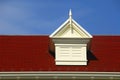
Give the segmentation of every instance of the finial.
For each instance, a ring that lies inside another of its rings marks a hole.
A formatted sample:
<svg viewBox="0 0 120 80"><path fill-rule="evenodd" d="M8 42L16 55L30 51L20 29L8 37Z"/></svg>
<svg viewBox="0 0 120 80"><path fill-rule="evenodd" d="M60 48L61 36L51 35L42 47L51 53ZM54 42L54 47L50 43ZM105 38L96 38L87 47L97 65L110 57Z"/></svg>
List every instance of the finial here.
<svg viewBox="0 0 120 80"><path fill-rule="evenodd" d="M69 13L69 17L72 17L72 12L70 8Z"/></svg>
<svg viewBox="0 0 120 80"><path fill-rule="evenodd" d="M71 33L73 33L72 24L72 12L70 8L69 13L69 19L70 23Z"/></svg>

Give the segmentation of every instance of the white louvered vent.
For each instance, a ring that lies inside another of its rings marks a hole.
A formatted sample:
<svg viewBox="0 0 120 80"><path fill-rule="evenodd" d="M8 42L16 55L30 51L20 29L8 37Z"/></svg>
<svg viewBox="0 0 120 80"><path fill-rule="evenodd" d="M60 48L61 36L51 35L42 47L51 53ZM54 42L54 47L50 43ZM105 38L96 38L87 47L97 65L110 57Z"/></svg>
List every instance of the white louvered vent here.
<svg viewBox="0 0 120 80"><path fill-rule="evenodd" d="M87 61L85 51L86 51L86 47L85 47L82 45L65 45L61 44L63 45L56 45L56 52L57 50L56 59L57 65L67 65L67 63L71 63L72 66L73 62L75 63L76 60L78 64L78 61L80 64L80 61L84 61L82 62Z"/></svg>
<svg viewBox="0 0 120 80"><path fill-rule="evenodd" d="M82 51L81 48L82 47L78 47L72 46L71 47L65 46L67 47L61 46L63 47L59 47L59 53L60 51L59 56L67 59L70 59L73 58L71 59L75 58L73 59L80 58L82 52L80 51Z"/></svg>

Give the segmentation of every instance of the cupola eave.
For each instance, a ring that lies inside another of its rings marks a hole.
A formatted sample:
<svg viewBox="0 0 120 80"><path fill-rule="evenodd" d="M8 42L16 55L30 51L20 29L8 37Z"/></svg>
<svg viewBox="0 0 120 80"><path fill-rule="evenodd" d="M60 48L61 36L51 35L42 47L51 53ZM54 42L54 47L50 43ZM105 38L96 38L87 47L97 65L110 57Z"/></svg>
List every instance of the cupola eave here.
<svg viewBox="0 0 120 80"><path fill-rule="evenodd" d="M80 25L73 19L72 20L72 25L74 23L78 28L78 29L82 31L86 36L81 36L83 37L77 36L78 37L72 36L68 37L70 36L66 37L60 36L56 36L65 26L66 28L66 25L70 23L70 19L68 18L61 26L52 33L49 37L52 38L92 38L92 35L90 34Z"/></svg>

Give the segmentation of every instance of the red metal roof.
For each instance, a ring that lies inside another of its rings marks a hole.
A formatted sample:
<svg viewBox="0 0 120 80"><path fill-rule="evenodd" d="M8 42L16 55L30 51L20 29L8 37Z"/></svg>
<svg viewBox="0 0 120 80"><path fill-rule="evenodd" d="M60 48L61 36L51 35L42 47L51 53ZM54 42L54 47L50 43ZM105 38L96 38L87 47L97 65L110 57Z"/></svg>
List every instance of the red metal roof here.
<svg viewBox="0 0 120 80"><path fill-rule="evenodd" d="M52 42L49 38L48 36L0 36L0 71L87 71L106 72L104 71L111 72L120 72L120 36L93 36L93 38L90 44L90 49L87 54L88 54L88 65L86 66L57 66L55 65L54 56L54 47Z"/></svg>

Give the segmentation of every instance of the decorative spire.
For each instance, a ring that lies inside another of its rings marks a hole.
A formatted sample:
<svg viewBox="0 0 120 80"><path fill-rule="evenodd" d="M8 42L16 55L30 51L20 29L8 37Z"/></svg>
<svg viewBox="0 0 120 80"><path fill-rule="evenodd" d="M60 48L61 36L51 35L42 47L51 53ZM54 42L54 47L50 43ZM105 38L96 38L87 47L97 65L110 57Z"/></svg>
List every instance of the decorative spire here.
<svg viewBox="0 0 120 80"><path fill-rule="evenodd" d="M69 18L73 19L72 18L72 12L70 8L69 13Z"/></svg>
<svg viewBox="0 0 120 80"><path fill-rule="evenodd" d="M72 12L70 8L69 13L69 19L70 23L71 33L73 33L72 24Z"/></svg>

